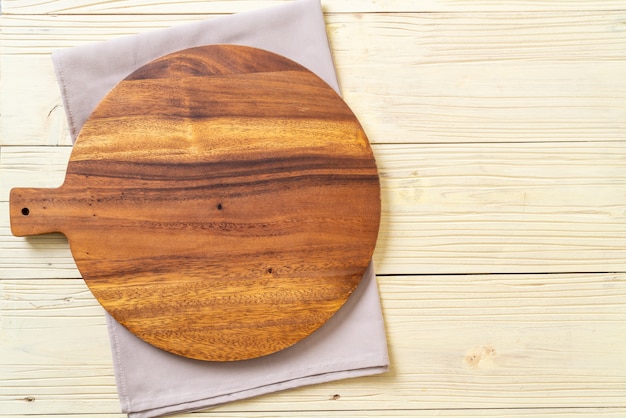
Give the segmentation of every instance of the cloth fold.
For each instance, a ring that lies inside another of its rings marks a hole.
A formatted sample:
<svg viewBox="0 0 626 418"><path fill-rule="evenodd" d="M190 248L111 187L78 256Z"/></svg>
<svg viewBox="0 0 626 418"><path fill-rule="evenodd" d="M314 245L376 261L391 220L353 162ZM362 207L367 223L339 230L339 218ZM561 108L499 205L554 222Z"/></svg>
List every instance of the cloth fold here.
<svg viewBox="0 0 626 418"><path fill-rule="evenodd" d="M122 411L134 418L153 417L202 409L233 401L300 386L353 377L384 373L388 368L389 363L383 318L374 270L371 264L361 282L345 304L329 321L307 338L282 351L255 359L233 362L210 362L188 359L158 349L136 337L110 316L106 314L116 380ZM159 57L182 49L209 44L236 44L256 47L283 55L305 66L339 91L319 0L300 0L261 10L219 17L203 21L53 52L52 56L73 142L77 137L82 126L100 101L115 85L134 70Z"/></svg>

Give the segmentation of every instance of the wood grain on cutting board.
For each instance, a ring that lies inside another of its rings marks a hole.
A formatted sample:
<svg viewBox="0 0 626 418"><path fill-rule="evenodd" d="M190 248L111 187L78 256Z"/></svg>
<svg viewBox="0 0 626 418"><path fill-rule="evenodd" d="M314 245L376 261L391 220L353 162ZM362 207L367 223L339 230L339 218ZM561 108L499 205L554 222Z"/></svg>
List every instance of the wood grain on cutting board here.
<svg viewBox="0 0 626 418"><path fill-rule="evenodd" d="M189 358L216 361L244 360L270 354L295 344L325 323L344 303L360 281L372 257L380 221L380 189L376 164L367 138L354 114L330 86L299 64L275 54L246 46L215 45L187 49L159 58L132 73L107 94L83 126L69 160L63 185L55 189L13 188L10 193L11 231L17 236L62 232L68 239L75 263L95 297L114 318L137 336L158 347Z"/></svg>

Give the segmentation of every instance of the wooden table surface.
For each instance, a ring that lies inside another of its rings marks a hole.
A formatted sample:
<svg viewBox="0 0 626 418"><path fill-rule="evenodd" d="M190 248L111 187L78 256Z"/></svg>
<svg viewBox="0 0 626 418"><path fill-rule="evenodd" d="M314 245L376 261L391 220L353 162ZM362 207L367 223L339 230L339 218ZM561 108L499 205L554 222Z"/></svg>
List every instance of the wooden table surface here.
<svg viewBox="0 0 626 418"><path fill-rule="evenodd" d="M626 417L626 9L623 1L518 0L503 2L483 0L324 0L327 27L344 97L361 121L371 141L381 174L383 204L382 223L375 257L392 363L388 374L311 386L229 404L193 417L377 417L381 416L500 417ZM9 230L8 197L11 187L54 187L61 184L71 148L67 125L50 57L51 50L266 6L281 1L133 0L1 0L0 77L0 417L120 417L103 311L81 280L63 235L16 239Z"/></svg>

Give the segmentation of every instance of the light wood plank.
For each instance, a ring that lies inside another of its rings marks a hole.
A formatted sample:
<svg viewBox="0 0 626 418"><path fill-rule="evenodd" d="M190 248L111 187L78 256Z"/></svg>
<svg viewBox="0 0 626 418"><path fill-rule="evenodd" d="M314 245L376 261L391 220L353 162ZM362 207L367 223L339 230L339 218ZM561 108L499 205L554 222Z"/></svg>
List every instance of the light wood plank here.
<svg viewBox="0 0 626 418"><path fill-rule="evenodd" d="M621 192L626 184L626 143L570 143L566 147L558 143L493 144L425 146L411 145L381 145L375 147L382 175L384 211L376 258L380 273L466 273L599 271L623 271L626 266L626 200Z"/></svg>
<svg viewBox="0 0 626 418"><path fill-rule="evenodd" d="M385 375L339 381L265 396L216 408L215 413L297 411L352 411L366 410L401 411L434 409L497 408L623 407L626 376L626 359L622 349L626 331L626 274L542 274L536 275L418 276L378 277L388 331L392 370ZM0 323L5 343L0 346L0 362L3 384L0 390L0 410L16 414L95 413L114 413L118 410L106 331L101 309L81 280L19 280L3 279L1 283Z"/></svg>
<svg viewBox="0 0 626 418"><path fill-rule="evenodd" d="M549 418L559 418L584 416L591 417L616 417L623 418L626 414L626 408L536 408L534 409L465 409L457 410L453 409L429 410L378 410L364 411L360 410L350 411L333 411L333 417L350 417L354 418L367 417L405 417L409 418L416 417L431 417L435 416L439 418L467 417L482 418L489 417L512 418L530 417ZM194 414L193 418L213 417L217 415L227 417L246 417L265 418L284 417L293 418L295 412L299 416L328 418L328 411L313 411L273 412L264 414L240 412L213 412L207 411ZM183 417L186 415L177 415L173 417Z"/></svg>
<svg viewBox="0 0 626 418"><path fill-rule="evenodd" d="M626 143L606 142L602 143L572 143L565 146L559 143L515 144L375 145L374 150L382 181L383 203L382 223L375 258L379 274L436 273L595 272L626 270L626 200L621 192L626 185ZM0 278L51 278L78 277L65 238L59 235L19 238L11 236L8 221L8 194L11 187L55 187L62 183L70 147L3 147L0 159L3 174L0 191L0 230L0 246L6 249L0 256Z"/></svg>
<svg viewBox="0 0 626 418"><path fill-rule="evenodd" d="M254 10L284 3L292 0L187 0L173 3L165 1L143 0L129 0L113 2L100 2L93 0L56 0L52 2L43 0L3 0L2 7L4 14L123 14L177 14L183 10L187 13L230 13ZM336 12L390 12L399 11L422 12L461 11L504 11L508 12L527 11L615 10L620 8L619 2L608 0L591 2L587 0L556 1L546 0L513 0L505 2L490 0L468 0L461 2L450 0L399 0L387 1L365 0L323 0L322 4L325 10Z"/></svg>
<svg viewBox="0 0 626 418"><path fill-rule="evenodd" d="M404 417L408 418L427 417L449 418L460 417L480 418L489 417L512 418L530 417L549 418L585 417L601 418L610 417L623 418L626 414L626 408L602 407L604 408L539 408L517 409L443 409L435 411L431 410L416 410L412 409L402 410L374 410L368 411L358 410L332 411L333 417L349 417L353 418L376 417ZM248 417L255 418L310 417L329 417L329 411L321 411L257 412L204 411L191 414L181 414L171 415L172 418L192 417L197 418L225 417L242 418ZM121 418L127 417L122 414L107 414L91 413L89 414L55 414L53 418L90 418L94 417ZM43 417L48 418L48 415L37 414L33 415L28 414L29 418ZM4 416L1 411L0 416Z"/></svg>
<svg viewBox="0 0 626 418"><path fill-rule="evenodd" d="M62 278L81 278L80 274L72 257L67 240L62 234L50 234L33 237L18 239L11 234L9 221L8 204L8 194L11 188L25 186L30 182L38 187L57 187L63 183L65 172L72 147L2 147L0 151L0 203L0 229L0 279L10 277L38 277L40 271L45 277ZM38 173L33 176L33 170Z"/></svg>
<svg viewBox="0 0 626 418"><path fill-rule="evenodd" d="M352 56L383 64L430 64L444 62L490 61L539 59L577 61L624 59L625 10L605 11L586 12L496 13L485 12L471 13L326 13L325 20L328 34L333 42L333 51L348 54L350 49L355 50ZM202 14L147 15L93 15L79 16L3 15L0 19L3 29L2 54L48 54L55 49L66 48L198 21L216 19L221 15Z"/></svg>
<svg viewBox="0 0 626 418"><path fill-rule="evenodd" d="M20 69L7 63L5 55L0 55L0 111L6 110L6 114L0 114L0 145L24 145L28 144L51 145L71 144L71 140L59 89L57 85L50 58L39 60L42 65L33 66L33 60L21 60ZM42 66L49 71L42 71Z"/></svg>
<svg viewBox="0 0 626 418"><path fill-rule="evenodd" d="M360 120L373 143L416 143L587 141L619 141L626 137L626 62L626 36L618 23L626 18L625 12L606 13L478 14L472 16L453 14L334 14L327 17L333 52L345 98ZM0 105L2 112L1 143L5 145L47 145L70 144L65 117L49 54L51 50L182 23L202 16L155 16L151 20L140 16L61 16L56 18L36 16L10 16L3 18L3 31Z"/></svg>

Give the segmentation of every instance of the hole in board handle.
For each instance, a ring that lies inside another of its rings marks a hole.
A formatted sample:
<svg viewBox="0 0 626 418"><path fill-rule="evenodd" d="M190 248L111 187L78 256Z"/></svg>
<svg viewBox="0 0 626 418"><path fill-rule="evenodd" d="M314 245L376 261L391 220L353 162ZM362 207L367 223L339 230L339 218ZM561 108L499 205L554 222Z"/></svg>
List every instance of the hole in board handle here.
<svg viewBox="0 0 626 418"><path fill-rule="evenodd" d="M21 211L22 215L27 216L28 216L30 212L28 208L24 207L26 208L22 208Z"/></svg>

